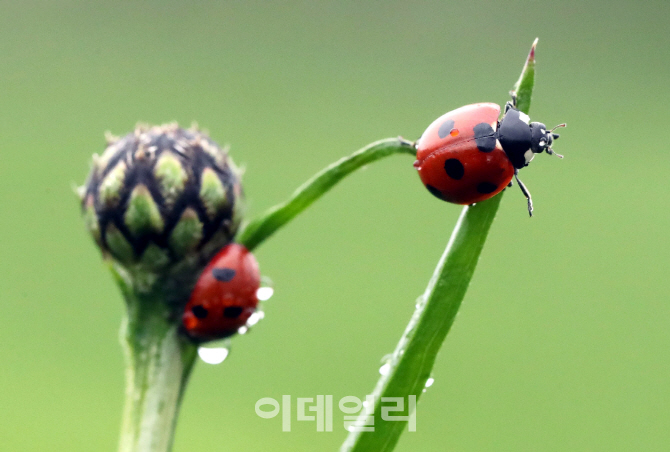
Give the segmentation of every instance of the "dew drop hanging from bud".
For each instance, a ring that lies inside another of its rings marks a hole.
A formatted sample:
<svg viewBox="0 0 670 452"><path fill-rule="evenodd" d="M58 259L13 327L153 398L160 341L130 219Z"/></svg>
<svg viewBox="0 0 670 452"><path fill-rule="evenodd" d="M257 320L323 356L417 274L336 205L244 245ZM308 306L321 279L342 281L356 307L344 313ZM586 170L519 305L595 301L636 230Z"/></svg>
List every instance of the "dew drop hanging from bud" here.
<svg viewBox="0 0 670 452"><path fill-rule="evenodd" d="M229 338L224 340L213 342L206 346L202 346L198 347L198 355L201 360L207 364L216 365L221 364L228 356L230 352L230 346L231 342Z"/></svg>
<svg viewBox="0 0 670 452"><path fill-rule="evenodd" d="M257 290L256 295L259 301L266 301L270 299L273 295L275 290L271 287L261 287Z"/></svg>
<svg viewBox="0 0 670 452"><path fill-rule="evenodd" d="M270 278L266 276L261 276L261 285L257 291L256 295L259 301L267 301L273 296L274 292L274 286L273 282Z"/></svg>
<svg viewBox="0 0 670 452"><path fill-rule="evenodd" d="M262 309L257 309L249 318L246 323L246 327L249 328L253 327L255 325L266 316Z"/></svg>

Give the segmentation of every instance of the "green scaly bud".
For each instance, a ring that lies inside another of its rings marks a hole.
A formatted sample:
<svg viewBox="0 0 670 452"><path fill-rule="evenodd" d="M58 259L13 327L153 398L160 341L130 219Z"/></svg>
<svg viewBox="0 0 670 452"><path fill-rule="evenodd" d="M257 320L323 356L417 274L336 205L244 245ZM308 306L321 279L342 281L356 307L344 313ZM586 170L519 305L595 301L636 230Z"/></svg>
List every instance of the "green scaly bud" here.
<svg viewBox="0 0 670 452"><path fill-rule="evenodd" d="M82 210L86 226L105 256L117 263L133 278L139 272L154 273L158 282L167 274L197 272L218 250L233 240L241 219L243 200L239 171L232 162L226 149L222 149L205 134L194 128L186 130L173 124L152 127L138 126L134 132L122 138L107 136L108 145L101 156L94 155L92 168L86 184L81 188ZM151 281L143 275L142 281Z"/></svg>

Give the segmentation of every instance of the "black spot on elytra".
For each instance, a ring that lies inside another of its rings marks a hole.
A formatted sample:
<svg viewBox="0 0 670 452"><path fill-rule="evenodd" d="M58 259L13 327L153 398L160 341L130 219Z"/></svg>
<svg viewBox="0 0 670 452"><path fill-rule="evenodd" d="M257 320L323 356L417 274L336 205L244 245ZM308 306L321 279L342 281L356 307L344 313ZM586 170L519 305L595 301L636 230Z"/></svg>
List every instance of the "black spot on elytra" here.
<svg viewBox="0 0 670 452"><path fill-rule="evenodd" d="M236 273L235 269L229 268L213 268L212 273L213 277L219 281L224 282L228 282L233 279Z"/></svg>
<svg viewBox="0 0 670 452"><path fill-rule="evenodd" d="M234 306L230 307L226 307L223 312L223 316L227 318L236 318L242 313L243 309L242 307L237 306Z"/></svg>
<svg viewBox="0 0 670 452"><path fill-rule="evenodd" d="M426 184L426 187L431 194L439 199L443 199L441 192L441 191L434 187L428 184Z"/></svg>
<svg viewBox="0 0 670 452"><path fill-rule="evenodd" d="M489 182L482 182L477 185L477 191L482 194L488 194L493 192L497 189L497 185L494 184Z"/></svg>
<svg viewBox="0 0 670 452"><path fill-rule="evenodd" d="M496 138L495 133L493 129L490 124L485 123L481 123L476 125L473 129L475 133L475 141L477 146L480 151L486 153L491 152L495 149L496 143Z"/></svg>
<svg viewBox="0 0 670 452"><path fill-rule="evenodd" d="M463 177L464 173L464 166L458 159L452 158L445 161L444 168L448 176L453 179L459 180Z"/></svg>
<svg viewBox="0 0 670 452"><path fill-rule="evenodd" d="M441 138L445 138L450 133L454 126L454 120L446 120L440 127L438 131L438 136Z"/></svg>
<svg viewBox="0 0 670 452"><path fill-rule="evenodd" d="M206 318L208 314L208 310L201 305L196 305L191 308L192 313L194 314L196 318L202 319Z"/></svg>

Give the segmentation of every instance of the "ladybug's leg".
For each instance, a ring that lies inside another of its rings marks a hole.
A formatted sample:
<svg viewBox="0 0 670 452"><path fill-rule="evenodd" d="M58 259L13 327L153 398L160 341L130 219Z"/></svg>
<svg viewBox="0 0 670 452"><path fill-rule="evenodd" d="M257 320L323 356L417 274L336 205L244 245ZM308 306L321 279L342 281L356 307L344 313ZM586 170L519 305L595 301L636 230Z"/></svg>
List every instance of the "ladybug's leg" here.
<svg viewBox="0 0 670 452"><path fill-rule="evenodd" d="M518 169L515 169L514 175L517 182L520 188L524 195L527 199L528 209L529 214L532 218L533 212L532 214L533 210L532 198L529 191L528 190L521 180L519 180L518 175Z"/></svg>
<svg viewBox="0 0 670 452"><path fill-rule="evenodd" d="M504 110L504 114L506 114L511 108L515 108L515 105L511 102L508 101L505 106Z"/></svg>
<svg viewBox="0 0 670 452"><path fill-rule="evenodd" d="M517 95L515 91L510 91L509 93L511 97L511 101L506 103L504 113L508 113L506 112L511 108L516 108L517 106Z"/></svg>
<svg viewBox="0 0 670 452"><path fill-rule="evenodd" d="M416 147L416 142L413 142L406 139L401 136L398 136L398 141L403 145L409 146L412 147Z"/></svg>

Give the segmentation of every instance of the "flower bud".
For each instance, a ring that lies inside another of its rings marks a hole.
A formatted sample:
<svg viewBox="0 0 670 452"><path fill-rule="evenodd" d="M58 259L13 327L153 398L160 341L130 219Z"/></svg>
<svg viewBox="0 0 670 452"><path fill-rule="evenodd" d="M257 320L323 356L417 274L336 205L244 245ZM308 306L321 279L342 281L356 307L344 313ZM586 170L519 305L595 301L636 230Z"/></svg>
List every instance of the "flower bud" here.
<svg viewBox="0 0 670 452"><path fill-rule="evenodd" d="M108 137L108 145L102 156L94 155L92 168L85 186L80 189L82 208L86 226L105 256L113 259L123 267L158 273L183 261L198 262L195 266L202 266L218 250L232 241L240 222L243 203L239 171L228 156L227 149L222 149L205 134L197 129L181 129L175 123L151 127L138 126L134 132L120 139Z"/></svg>

